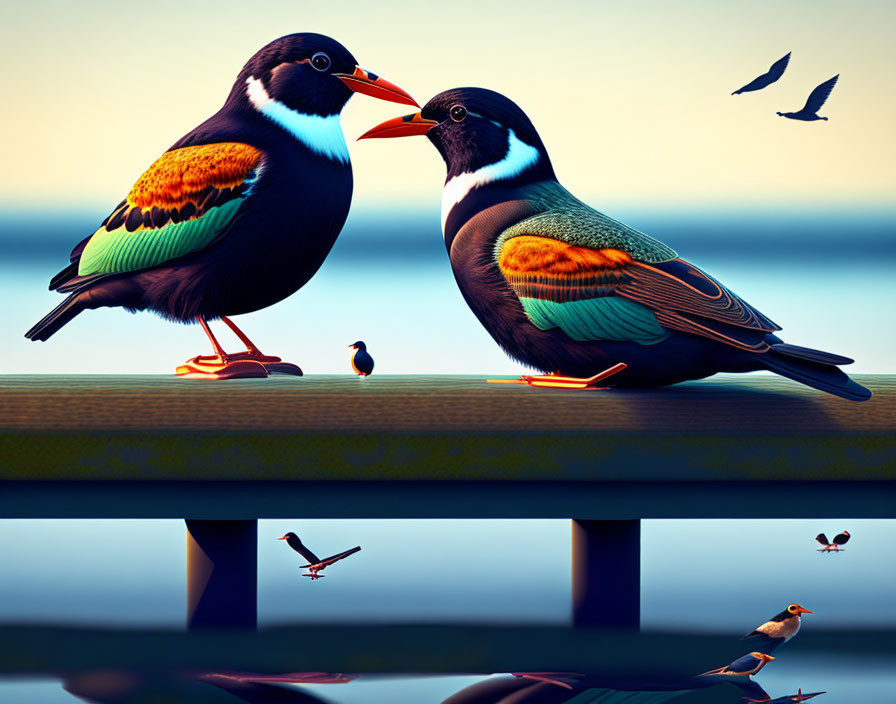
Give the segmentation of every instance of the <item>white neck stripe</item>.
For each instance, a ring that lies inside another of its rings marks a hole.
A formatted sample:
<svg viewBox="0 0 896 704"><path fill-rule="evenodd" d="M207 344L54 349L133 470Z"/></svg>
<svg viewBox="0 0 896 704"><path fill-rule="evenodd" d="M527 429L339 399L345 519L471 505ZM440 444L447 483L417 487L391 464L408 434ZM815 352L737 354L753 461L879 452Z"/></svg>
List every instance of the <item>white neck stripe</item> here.
<svg viewBox="0 0 896 704"><path fill-rule="evenodd" d="M284 129L314 152L347 164L349 160L349 154L338 114L329 116L307 115L291 109L269 96L261 80L250 76L247 80L247 96L251 104L261 113Z"/></svg>
<svg viewBox="0 0 896 704"><path fill-rule="evenodd" d="M515 134L513 130L508 128L508 151L505 157L500 161L480 168L473 172L467 172L456 175L446 182L443 190L442 205L442 228L444 233L446 221L451 209L461 201L473 189L493 181L512 178L538 162L539 158L539 152L536 148L521 141Z"/></svg>

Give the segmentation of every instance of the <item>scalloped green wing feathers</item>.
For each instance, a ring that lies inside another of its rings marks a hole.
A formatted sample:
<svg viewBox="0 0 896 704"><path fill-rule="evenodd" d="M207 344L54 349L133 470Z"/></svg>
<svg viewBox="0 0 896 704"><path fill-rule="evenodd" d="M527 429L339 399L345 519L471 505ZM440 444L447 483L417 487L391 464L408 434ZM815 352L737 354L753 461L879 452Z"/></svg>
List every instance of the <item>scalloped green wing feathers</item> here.
<svg viewBox="0 0 896 704"><path fill-rule="evenodd" d="M82 252L78 269L79 276L129 272L150 268L205 248L222 233L233 219L244 199L238 198L211 209L200 217L176 223L169 223L157 229L150 228L129 232L123 227L110 231L101 228L90 240Z"/></svg>
<svg viewBox="0 0 896 704"><path fill-rule="evenodd" d="M166 152L141 175L124 201L119 204L90 238L76 247L72 254L72 262L77 264L77 277L131 272L150 268L203 249L224 233L233 221L260 173L264 153L249 144L226 142L184 147ZM62 272L59 284L64 284L68 273Z"/></svg>

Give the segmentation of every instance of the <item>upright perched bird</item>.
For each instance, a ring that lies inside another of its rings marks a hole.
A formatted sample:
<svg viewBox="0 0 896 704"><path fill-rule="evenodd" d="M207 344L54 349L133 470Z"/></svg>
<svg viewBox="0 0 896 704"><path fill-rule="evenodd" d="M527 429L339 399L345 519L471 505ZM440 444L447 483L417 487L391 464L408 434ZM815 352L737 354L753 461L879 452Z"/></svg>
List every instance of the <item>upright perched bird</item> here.
<svg viewBox="0 0 896 704"><path fill-rule="evenodd" d="M302 543L296 533L289 532L277 540L285 540L290 547L305 559L308 563L301 566L302 569L309 569L308 573L303 575L311 578L312 581L322 578L325 575L320 574L326 567L351 555L361 550L360 545L343 552L321 559Z"/></svg>
<svg viewBox="0 0 896 704"><path fill-rule="evenodd" d="M770 655L760 652L752 652L723 667L703 673L697 676L708 676L712 675L727 676L751 676L758 673L767 663L775 659Z"/></svg>
<svg viewBox="0 0 896 704"><path fill-rule="evenodd" d="M368 376L372 373L374 366L374 360L367 350L366 344L362 341L357 341L348 347L356 351L352 353L351 362L352 368L356 374L363 377Z"/></svg>
<svg viewBox="0 0 896 704"><path fill-rule="evenodd" d="M290 296L310 279L326 258L346 219L352 195L352 172L339 114L354 92L404 104L417 105L410 95L388 81L360 68L348 50L336 41L320 34L302 33L279 38L256 52L239 74L225 103L217 113L181 138L148 168L98 229L73 249L69 265L52 279L49 289L70 295L25 334L31 340L46 340L83 310L116 305L132 311L149 309L175 321L199 323L208 335L216 354L195 358L178 370L184 375L219 377L267 374L267 370L301 372L294 366L277 365L279 358L264 356L227 317L258 310ZM226 355L206 324L219 317L248 345L246 353Z"/></svg>
<svg viewBox="0 0 896 704"><path fill-rule="evenodd" d="M822 107L828 98L839 77L839 74L819 85L813 90L803 108L795 112L777 112L777 115L796 120L807 121L828 120L828 117L822 117L817 114L818 110Z"/></svg>
<svg viewBox="0 0 896 704"><path fill-rule="evenodd" d="M786 69L790 60L791 52L788 52L785 56L773 63L768 71L732 93L732 95L737 95L746 92L756 91L762 89L775 82L782 76Z"/></svg>
<svg viewBox="0 0 896 704"><path fill-rule="evenodd" d="M610 367L618 370L603 383L624 387L659 386L708 376L718 372L744 372L766 369L851 400L866 400L871 394L835 367L853 361L837 355L783 343L774 333L779 327L708 275L682 259L670 247L585 205L557 182L547 151L530 120L516 104L496 92L477 88L460 88L438 94L418 113L390 120L368 131L361 138L427 134L448 165L442 201L443 230L453 272L467 304L499 345L514 359L541 370L585 380Z"/></svg>
<svg viewBox="0 0 896 704"><path fill-rule="evenodd" d="M745 635L744 638L756 637L766 642L766 647L761 648L764 652L769 653L795 636L799 631L801 624L801 613L814 613L798 604L790 604L786 609L774 616L751 632Z"/></svg>

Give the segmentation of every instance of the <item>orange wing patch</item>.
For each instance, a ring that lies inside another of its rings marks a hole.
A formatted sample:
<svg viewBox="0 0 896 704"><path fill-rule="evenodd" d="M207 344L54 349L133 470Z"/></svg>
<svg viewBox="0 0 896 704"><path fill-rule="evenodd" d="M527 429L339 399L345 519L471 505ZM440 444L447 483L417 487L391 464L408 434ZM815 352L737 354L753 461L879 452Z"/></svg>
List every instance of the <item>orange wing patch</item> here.
<svg viewBox="0 0 896 704"><path fill-rule="evenodd" d="M519 297L565 302L612 295L627 278L625 270L633 262L627 253L614 249L598 250L576 246L550 238L524 235L511 238L504 243L499 253L498 264L503 275Z"/></svg>
<svg viewBox="0 0 896 704"><path fill-rule="evenodd" d="M261 151L249 145L240 143L217 143L205 145L187 147L167 152L157 159L137 181L130 192L126 201L129 206L144 209L153 207L171 209L178 209L190 202L196 202L201 194L211 188L218 189L232 188L240 185L251 170L256 167L262 156Z"/></svg>
<svg viewBox="0 0 896 704"><path fill-rule="evenodd" d="M631 263L631 258L624 252L614 249L606 249L598 250L571 245L554 239L534 236L519 236L510 239L503 245L498 260L499 267L507 275L538 274L552 276L569 276L586 273L593 273L597 270L616 269Z"/></svg>

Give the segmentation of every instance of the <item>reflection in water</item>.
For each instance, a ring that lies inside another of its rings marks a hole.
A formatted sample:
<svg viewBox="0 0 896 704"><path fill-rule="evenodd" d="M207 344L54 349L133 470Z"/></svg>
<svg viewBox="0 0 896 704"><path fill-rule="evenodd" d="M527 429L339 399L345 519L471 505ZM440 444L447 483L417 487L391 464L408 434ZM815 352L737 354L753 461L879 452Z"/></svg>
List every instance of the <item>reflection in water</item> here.
<svg viewBox="0 0 896 704"><path fill-rule="evenodd" d="M307 691L283 686L299 684L345 684L356 677L339 673L289 673L281 675L267 675L251 673L223 672L192 674L160 673L147 673L136 671L93 671L67 677L62 684L66 691L85 701L100 704L207 704L234 702L233 696L252 704L324 704L328 701Z"/></svg>
<svg viewBox="0 0 896 704"><path fill-rule="evenodd" d="M746 677L711 681L705 678L683 677L660 680L567 673L532 672L487 677L444 699L441 704L661 704L668 702L679 704L781 704L806 701L825 692L797 693L773 698L757 683ZM338 703L346 689L338 687L331 691L310 690L296 685L343 685L357 681L381 680L383 676L336 673L289 673L278 675L226 671L195 673L166 673L106 670L85 672L66 676L62 684L65 690L84 701L100 704L207 704L234 702L234 698L254 704L315 704Z"/></svg>
<svg viewBox="0 0 896 704"><path fill-rule="evenodd" d="M801 690L796 694L781 696L773 699L761 686L747 677L729 678L725 681L690 678L648 684L641 680L600 677L572 673L516 673L511 677L490 678L466 688L445 700L442 704L658 704L668 702L683 704L777 704L805 701L825 692L803 694Z"/></svg>

